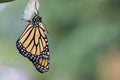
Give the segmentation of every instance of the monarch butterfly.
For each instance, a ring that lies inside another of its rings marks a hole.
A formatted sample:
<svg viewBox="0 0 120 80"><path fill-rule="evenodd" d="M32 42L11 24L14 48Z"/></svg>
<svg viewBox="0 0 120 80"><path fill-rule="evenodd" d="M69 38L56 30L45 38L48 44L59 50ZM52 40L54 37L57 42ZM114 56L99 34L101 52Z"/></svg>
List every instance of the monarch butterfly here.
<svg viewBox="0 0 120 80"><path fill-rule="evenodd" d="M30 22L29 20L29 23L22 34L19 38L16 43L16 46L20 54L23 55L23 56L28 58L33 64L38 71L42 73L47 72L48 72L49 68L49 60L50 58L49 53L48 40L46 35L45 30L42 23L42 17L41 17L37 15L36 14Z"/></svg>

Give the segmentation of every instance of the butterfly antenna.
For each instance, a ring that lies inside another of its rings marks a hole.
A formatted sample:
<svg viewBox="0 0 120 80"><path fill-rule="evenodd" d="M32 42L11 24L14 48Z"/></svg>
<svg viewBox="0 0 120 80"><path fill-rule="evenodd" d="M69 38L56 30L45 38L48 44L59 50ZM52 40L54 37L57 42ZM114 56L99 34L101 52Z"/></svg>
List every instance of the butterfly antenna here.
<svg viewBox="0 0 120 80"><path fill-rule="evenodd" d="M45 25L45 29L48 34L49 34L49 33L44 22L42 20L44 27Z"/></svg>
<svg viewBox="0 0 120 80"><path fill-rule="evenodd" d="M37 12L35 15L39 15L39 12L37 8L37 4L36 6L37 3L35 1L35 8ZM47 29L45 24L44 23L43 21L43 23L45 27L47 33L49 33Z"/></svg>

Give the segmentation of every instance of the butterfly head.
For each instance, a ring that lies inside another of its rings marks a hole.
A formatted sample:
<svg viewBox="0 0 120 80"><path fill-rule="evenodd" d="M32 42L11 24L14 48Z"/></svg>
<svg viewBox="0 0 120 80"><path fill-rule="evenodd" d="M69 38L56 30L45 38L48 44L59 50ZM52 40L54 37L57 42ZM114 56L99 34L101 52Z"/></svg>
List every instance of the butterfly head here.
<svg viewBox="0 0 120 80"><path fill-rule="evenodd" d="M32 22L33 25L38 25L41 21L42 23L42 17L41 17L37 15L33 17Z"/></svg>

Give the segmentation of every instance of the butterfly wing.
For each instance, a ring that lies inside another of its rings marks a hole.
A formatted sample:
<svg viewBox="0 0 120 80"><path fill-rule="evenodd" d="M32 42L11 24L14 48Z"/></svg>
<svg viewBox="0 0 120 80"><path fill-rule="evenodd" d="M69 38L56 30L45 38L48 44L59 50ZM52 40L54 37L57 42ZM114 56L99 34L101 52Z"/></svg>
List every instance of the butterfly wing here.
<svg viewBox="0 0 120 80"><path fill-rule="evenodd" d="M49 57L50 59L49 55L48 40L46 35L45 30L41 22L37 25L35 25L29 24L24 31L18 40L17 40L16 44L17 50L18 48L19 53L26 57L31 61L32 61L32 62L38 71L42 73L47 72L49 69Z"/></svg>

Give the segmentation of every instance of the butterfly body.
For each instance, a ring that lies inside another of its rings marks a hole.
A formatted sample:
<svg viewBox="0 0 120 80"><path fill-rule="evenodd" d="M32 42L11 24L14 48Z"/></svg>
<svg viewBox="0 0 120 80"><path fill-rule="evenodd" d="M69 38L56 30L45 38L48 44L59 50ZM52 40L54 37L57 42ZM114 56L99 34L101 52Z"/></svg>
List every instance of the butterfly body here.
<svg viewBox="0 0 120 80"><path fill-rule="evenodd" d="M29 21L29 23L22 34L19 38L16 43L16 46L20 54L23 55L23 56L28 58L34 65L39 72L43 73L48 71L49 69L49 58L50 60L49 51L48 40L46 35L45 30L42 24L42 17L41 17L37 15L35 15L32 20L33 21Z"/></svg>

